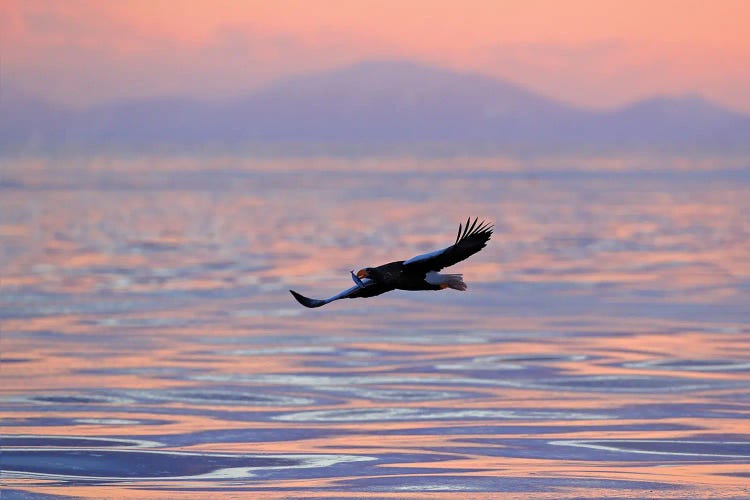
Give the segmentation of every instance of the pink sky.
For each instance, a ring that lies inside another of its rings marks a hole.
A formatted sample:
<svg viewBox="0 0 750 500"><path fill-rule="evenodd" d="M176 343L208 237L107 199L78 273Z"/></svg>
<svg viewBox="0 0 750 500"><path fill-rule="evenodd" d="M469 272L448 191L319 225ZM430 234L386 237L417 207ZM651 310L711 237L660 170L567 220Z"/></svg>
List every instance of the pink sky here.
<svg viewBox="0 0 750 500"><path fill-rule="evenodd" d="M577 105L601 108L614 107L651 95L698 93L728 107L750 112L750 36L747 31L750 3L746 0L717 0L710 2L691 0L458 0L362 0L186 1L168 0L88 1L0 0L0 76L4 82L61 103L82 106L113 98L176 95L223 98L246 93L281 76L329 68L370 59L407 59L449 68L484 73Z"/></svg>

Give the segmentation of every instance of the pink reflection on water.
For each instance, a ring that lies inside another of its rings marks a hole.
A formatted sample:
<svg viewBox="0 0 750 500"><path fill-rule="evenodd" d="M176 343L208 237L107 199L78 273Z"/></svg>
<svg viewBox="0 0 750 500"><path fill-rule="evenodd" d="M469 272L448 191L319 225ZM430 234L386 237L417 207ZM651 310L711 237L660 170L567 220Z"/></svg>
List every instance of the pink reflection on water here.
<svg viewBox="0 0 750 500"><path fill-rule="evenodd" d="M650 481L670 488L607 487L607 496L677 498L743 493L749 468L744 459L689 463L679 455L574 454L547 443L556 440L735 441L746 435L750 379L747 316L740 313L750 277L750 198L746 185L670 185L596 178L583 184L544 177L492 177L528 167L511 161L468 165L459 160L356 163L341 161L238 162L222 159L204 163L187 160L86 166L83 187L71 188L67 176L43 165L27 172L25 161L12 166L13 175L46 191L5 190L0 231L3 245L2 417L10 422L3 434L41 436L148 436L166 449L212 453L321 454L332 453L379 457L385 461L372 468L323 471L306 477L246 478L232 482L181 481L179 495L205 497L190 488L210 488L212 497L252 490L252 496L274 498L304 491L306 496L352 497L344 481L360 480L357 497L425 498L427 491L367 490L370 479L434 477L441 498L466 498L439 480L460 476L467 488L480 478L522 479L519 495L533 498L600 497L605 491L592 486L555 485L556 478ZM288 295L287 288L323 298L350 286L349 269L403 259L451 244L458 225L470 214L495 220L497 231L486 250L451 269L464 274L470 291L413 294L402 291L367 300L343 300L315 311L304 310ZM104 485L46 484L42 479L3 478L8 487L85 497L163 498L175 492L175 483L145 478ZM470 491L473 498L490 498L498 492ZM556 491L535 491L537 478ZM94 179L110 187L85 186Z"/></svg>

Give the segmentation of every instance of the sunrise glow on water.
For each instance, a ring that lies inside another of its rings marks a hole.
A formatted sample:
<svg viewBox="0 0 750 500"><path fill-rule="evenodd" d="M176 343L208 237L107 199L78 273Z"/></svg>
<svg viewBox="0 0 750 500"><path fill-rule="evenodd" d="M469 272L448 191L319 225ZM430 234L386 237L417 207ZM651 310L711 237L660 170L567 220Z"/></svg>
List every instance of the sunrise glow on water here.
<svg viewBox="0 0 750 500"><path fill-rule="evenodd" d="M747 497L750 460L747 417L750 410L750 179L745 168L708 161L689 165L665 161L621 168L616 160L579 159L561 164L502 159L247 160L227 158L137 158L129 160L103 158L79 160L4 160L0 204L2 379L0 402L3 430L2 480L7 491L94 498L232 497L242 493L255 497L491 498L499 492L530 498ZM325 297L351 286L349 270L409 257L451 244L458 224L471 215L493 220L497 229L486 249L450 270L464 273L468 292L393 292L373 299L341 300L314 311L303 308L287 293L290 287L312 297Z"/></svg>

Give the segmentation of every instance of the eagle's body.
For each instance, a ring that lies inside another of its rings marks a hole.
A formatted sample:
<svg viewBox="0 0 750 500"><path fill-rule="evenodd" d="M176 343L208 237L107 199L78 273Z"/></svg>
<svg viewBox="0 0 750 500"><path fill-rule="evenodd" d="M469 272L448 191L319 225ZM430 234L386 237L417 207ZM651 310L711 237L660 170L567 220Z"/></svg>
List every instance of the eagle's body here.
<svg viewBox="0 0 750 500"><path fill-rule="evenodd" d="M422 272L410 272L409 268L404 265L404 261L396 261L373 268L368 269L366 277L371 279L378 283L390 286L390 290L394 289L409 290L413 291L422 290L439 290L440 286L426 282L426 273Z"/></svg>
<svg viewBox="0 0 750 500"><path fill-rule="evenodd" d="M460 225L455 243L449 247L403 261L396 261L372 268L370 267L362 269L354 276L355 286L327 299L311 299L291 290L290 291L297 301L307 307L318 307L342 298L362 298L376 296L396 289L413 291L424 290L440 290L448 288L464 291L467 287L460 274L440 274L439 271L465 259L484 248L492 233L492 225L484 223L477 225L478 219L472 221L468 219L465 226Z"/></svg>

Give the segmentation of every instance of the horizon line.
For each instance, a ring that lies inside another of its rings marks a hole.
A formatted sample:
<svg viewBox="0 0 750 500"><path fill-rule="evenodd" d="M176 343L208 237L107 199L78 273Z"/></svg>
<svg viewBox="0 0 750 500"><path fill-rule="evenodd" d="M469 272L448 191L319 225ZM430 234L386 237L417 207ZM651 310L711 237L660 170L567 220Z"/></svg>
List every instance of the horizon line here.
<svg viewBox="0 0 750 500"><path fill-rule="evenodd" d="M203 97L187 93L182 94L178 93L171 94L159 93L133 97L115 97L84 106L78 106L62 103L37 94L28 92L5 75L0 90L0 103L8 102L7 95L9 88L11 93L21 97L21 101L28 100L36 101L55 108L60 111L74 112L83 112L112 105L164 100L184 101L211 104L230 103L237 100L248 99L287 82L297 81L319 76L332 75L342 71L368 65L402 65L425 70L438 71L447 75L480 78L494 83L512 86L535 97L546 99L574 110L602 114L623 111L643 103L658 101L695 101L705 103L716 109L750 118L750 112L718 103L699 92L685 92L672 94L659 92L612 106L588 106L576 103L532 89L528 86L510 79L501 78L474 70L457 70L437 64L430 64L411 59L395 59L375 58L360 60L323 69L301 72L295 72L280 76L253 89L218 97Z"/></svg>

